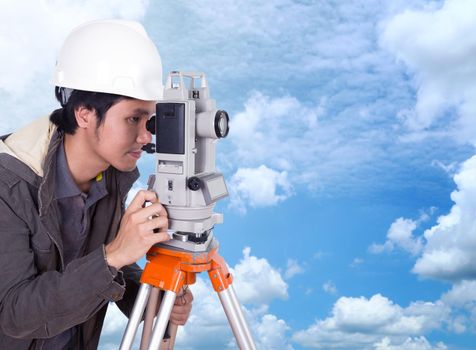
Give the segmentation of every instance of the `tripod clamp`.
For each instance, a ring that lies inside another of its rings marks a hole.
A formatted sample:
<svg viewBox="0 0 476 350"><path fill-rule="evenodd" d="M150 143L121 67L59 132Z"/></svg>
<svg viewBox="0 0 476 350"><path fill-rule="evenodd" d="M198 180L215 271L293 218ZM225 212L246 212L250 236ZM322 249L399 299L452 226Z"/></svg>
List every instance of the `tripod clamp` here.
<svg viewBox="0 0 476 350"><path fill-rule="evenodd" d="M147 304L148 314L153 315L149 311L155 311L157 301L158 289L166 290L152 331L153 316L146 317L141 345L141 349L155 350L159 349L177 296L183 286L195 283L197 273L207 271L213 287L218 294L231 328L236 339L240 349L251 350L256 349L241 308L232 284L233 279L224 260L218 253L218 243L214 238L205 252L194 252L186 251L162 244L152 247L147 254L147 263L141 277L141 286L125 332L121 343L120 350L130 350L139 324Z"/></svg>

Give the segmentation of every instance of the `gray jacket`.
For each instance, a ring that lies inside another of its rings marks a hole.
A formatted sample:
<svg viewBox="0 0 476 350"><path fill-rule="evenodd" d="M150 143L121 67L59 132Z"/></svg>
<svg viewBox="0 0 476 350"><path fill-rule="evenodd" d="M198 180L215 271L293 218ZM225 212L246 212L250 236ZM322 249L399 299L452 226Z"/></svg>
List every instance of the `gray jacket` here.
<svg viewBox="0 0 476 350"><path fill-rule="evenodd" d="M126 315L131 311L137 292L141 269L135 264L123 269L114 279L104 259L103 246L116 236L124 209L125 198L134 181L139 177L137 169L129 173L120 172L111 167L104 174L109 194L97 202L92 209L91 223L84 256L64 266L61 234L59 230L58 211L54 196L56 151L63 137L46 118L41 118L0 142L0 349L41 349L44 338L52 337L75 325L80 325L75 349L96 349L108 303L114 300Z"/></svg>

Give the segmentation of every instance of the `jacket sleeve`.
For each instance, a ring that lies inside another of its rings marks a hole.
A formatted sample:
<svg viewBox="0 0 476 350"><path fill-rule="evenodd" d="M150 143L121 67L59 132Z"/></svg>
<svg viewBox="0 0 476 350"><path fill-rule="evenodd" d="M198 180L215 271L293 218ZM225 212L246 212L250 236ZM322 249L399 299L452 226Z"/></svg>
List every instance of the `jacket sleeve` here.
<svg viewBox="0 0 476 350"><path fill-rule="evenodd" d="M140 286L140 279L142 272L142 270L136 263L126 266L121 269L125 283L125 292L122 299L115 302L124 315L130 317Z"/></svg>
<svg viewBox="0 0 476 350"><path fill-rule="evenodd" d="M30 241L31 231L26 222L16 215L11 206L15 206L14 200L7 202L0 197L0 327L2 332L11 337L28 339L35 338L50 338L73 326L84 322L93 315L109 301L115 301L121 299L124 293L124 286L115 281L106 263L102 247L79 259L72 261L63 272L49 271L40 274L35 264L35 258ZM38 254L49 254L46 250ZM55 249L53 245L50 249Z"/></svg>

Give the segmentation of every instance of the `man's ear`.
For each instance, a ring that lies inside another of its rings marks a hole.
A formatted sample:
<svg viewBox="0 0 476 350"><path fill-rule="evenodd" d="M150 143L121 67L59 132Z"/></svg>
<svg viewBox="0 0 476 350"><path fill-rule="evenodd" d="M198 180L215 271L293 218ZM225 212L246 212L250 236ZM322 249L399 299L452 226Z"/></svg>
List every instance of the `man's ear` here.
<svg viewBox="0 0 476 350"><path fill-rule="evenodd" d="M94 109L89 109L84 106L79 106L74 110L76 121L79 127L84 129L88 128L95 127L96 115Z"/></svg>

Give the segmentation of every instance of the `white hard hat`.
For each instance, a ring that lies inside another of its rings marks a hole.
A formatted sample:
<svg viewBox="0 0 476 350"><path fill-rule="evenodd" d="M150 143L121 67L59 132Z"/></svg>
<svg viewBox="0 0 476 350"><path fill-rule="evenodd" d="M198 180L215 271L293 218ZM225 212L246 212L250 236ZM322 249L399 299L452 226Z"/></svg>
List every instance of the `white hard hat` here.
<svg viewBox="0 0 476 350"><path fill-rule="evenodd" d="M156 101L162 98L163 91L161 59L156 47L149 37L141 24L137 22L122 20L101 20L86 23L74 29L65 40L57 58L53 82L56 86L65 88L122 95L144 100Z"/></svg>

